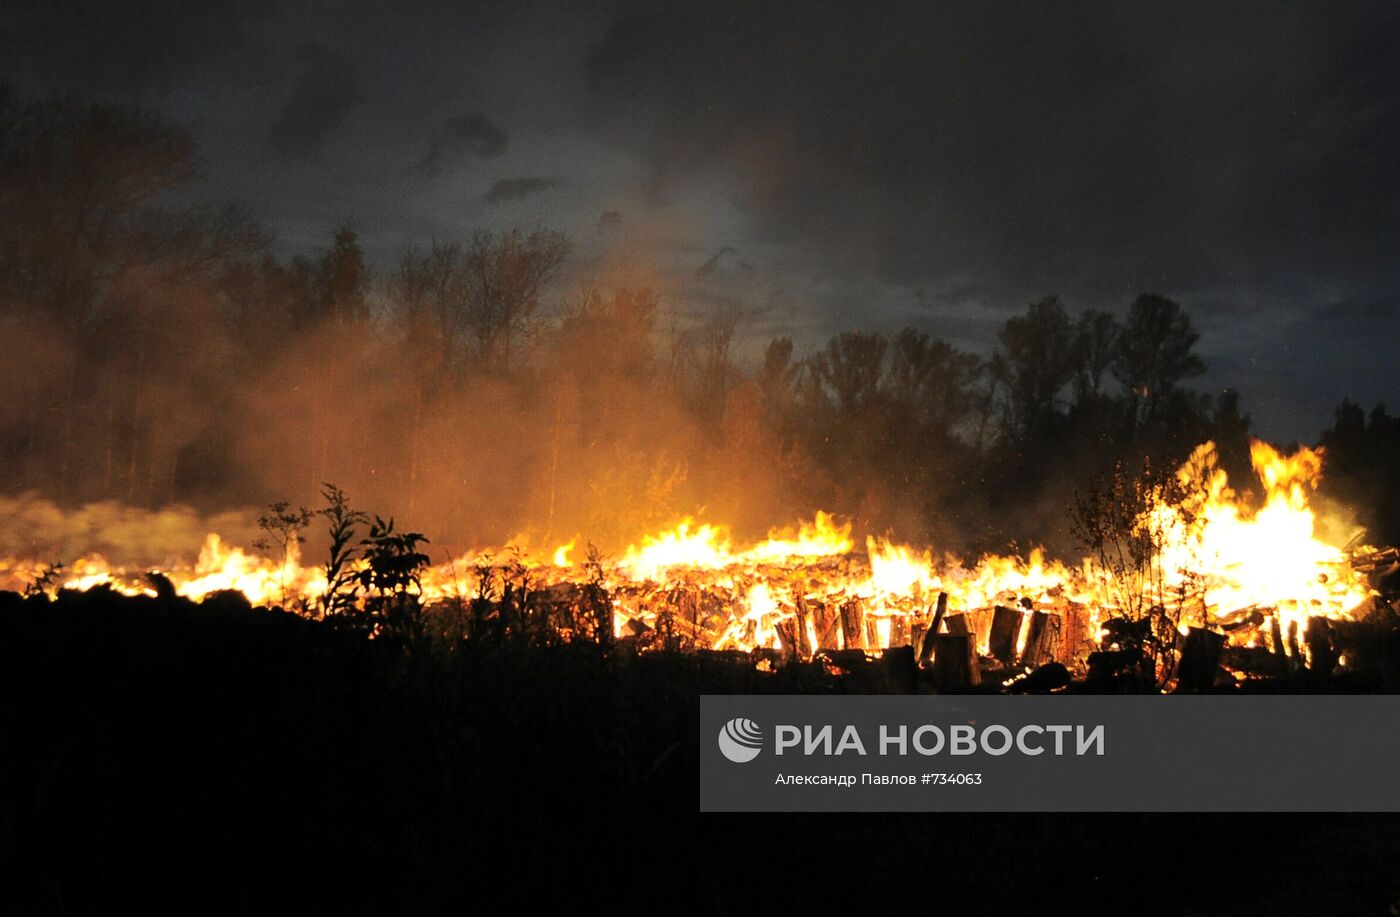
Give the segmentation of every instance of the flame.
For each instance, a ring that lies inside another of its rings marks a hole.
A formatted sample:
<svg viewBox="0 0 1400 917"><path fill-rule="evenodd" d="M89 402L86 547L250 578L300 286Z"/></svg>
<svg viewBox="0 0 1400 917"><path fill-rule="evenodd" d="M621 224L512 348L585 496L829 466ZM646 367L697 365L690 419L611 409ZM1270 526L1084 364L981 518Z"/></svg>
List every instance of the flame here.
<svg viewBox="0 0 1400 917"><path fill-rule="evenodd" d="M770 531L764 541L738 545L728 526L685 518L630 545L601 572L614 604L614 629L618 637L665 625L664 616L695 645L744 649L783 646L784 631L807 647L856 645L873 648L911 639L915 626L927 626L939 592L947 593L950 611L976 613L1000 605L1062 612L1087 609L1084 627L1092 640L1100 621L1120 612L1107 585L1110 574L1087 557L1068 564L1049 559L1038 548L1024 557L988 555L969 562L871 535L858 553L850 522L820 511L809 522ZM1213 443L1202 444L1177 473L1189 495L1185 513L1169 505L1153 506L1150 519L1164 534L1160 581L1149 585L1152 603L1185 602L1183 623L1219 624L1241 609L1256 609L1278 621L1282 634L1305 629L1309 617L1344 618L1368 600L1371 591L1342 548L1321 539L1310 496L1322 477L1323 452L1304 448L1288 456L1259 441L1250 452L1263 497L1253 506L1230 489ZM279 560L251 553L210 533L193 563L161 568L180 595L197 600L220 590L238 590L254 603L310 609L327 588L323 568L305 564L295 544ZM428 604L466 595L483 586L481 570L505 570L500 551L482 551L455 558L423 572L422 599ZM120 568L95 555L78 558L52 586L79 590L103 585L130 595L155 594L145 569ZM530 590L566 582L574 569L575 538L544 555L532 555L523 535L507 545L514 576L525 570ZM21 589L41 578L43 565L31 559L0 559L0 587ZM835 625L838 610L857 608L864 632L847 634L848 621ZM1234 643L1253 644L1267 638L1261 627L1231 636ZM981 619L975 633L985 652L987 622Z"/></svg>

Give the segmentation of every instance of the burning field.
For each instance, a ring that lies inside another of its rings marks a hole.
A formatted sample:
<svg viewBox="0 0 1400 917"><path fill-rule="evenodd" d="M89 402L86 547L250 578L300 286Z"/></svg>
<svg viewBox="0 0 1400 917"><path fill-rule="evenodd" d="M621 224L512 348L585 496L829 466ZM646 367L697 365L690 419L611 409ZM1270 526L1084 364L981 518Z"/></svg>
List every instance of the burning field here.
<svg viewBox="0 0 1400 917"><path fill-rule="evenodd" d="M791 663L812 663L839 675L880 658L905 667L906 678L947 690L1019 688L1059 690L1086 679L1098 688L1131 685L1202 690L1302 671L1327 675L1358 663L1346 650L1366 622L1393 622L1396 612L1376 587L1396 566L1396 552L1365 544L1362 530L1342 544L1326 540L1310 498L1322 475L1323 454L1305 447L1289 455L1254 441L1252 500L1233 490L1212 443L1201 444L1184 465L1159 479L1119 477L1090 486L1070 510L1087 555L1054 559L1038 548L1023 556L958 557L869 535L857 540L850 523L824 513L750 544L736 542L727 526L686 519L607 555L581 536L542 550L529 548L529 537L434 563L424 537L352 509L340 491L328 488L329 508L315 512L277 504L261 517L262 538L240 546L211 531L194 561L118 565L89 553L68 564L12 557L0 562L0 587L36 596L68 590L109 590L128 596L178 595L197 602L239 593L254 605L279 606L304 617L360 627L372 638L403 629L444 638L550 644L582 641L643 651L721 652L762 672ZM330 559L319 565L307 558L305 530L324 519L332 532Z"/></svg>

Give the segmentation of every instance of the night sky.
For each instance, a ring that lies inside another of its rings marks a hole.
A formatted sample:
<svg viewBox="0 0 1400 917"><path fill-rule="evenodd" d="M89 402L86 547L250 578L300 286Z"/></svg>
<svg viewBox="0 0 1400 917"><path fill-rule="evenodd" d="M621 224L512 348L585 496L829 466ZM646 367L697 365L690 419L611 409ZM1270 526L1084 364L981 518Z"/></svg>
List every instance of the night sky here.
<svg viewBox="0 0 1400 917"><path fill-rule="evenodd" d="M383 271L406 242L465 236L474 227L540 226L568 231L576 245L567 284L599 279L655 286L681 312L734 302L751 311L750 336L789 333L808 346L836 330L917 328L986 354L1002 321L1037 296L1058 292L1070 308L1122 308L1141 290L1180 299L1201 329L1207 388L1238 387L1264 435L1312 440L1342 397L1400 405L1400 4L1270 3L698 3L185 3L8 3L0 14L0 75L24 93L64 92L147 105L193 127L205 160L196 197L244 203L289 255L322 247L336 223L350 221Z"/></svg>

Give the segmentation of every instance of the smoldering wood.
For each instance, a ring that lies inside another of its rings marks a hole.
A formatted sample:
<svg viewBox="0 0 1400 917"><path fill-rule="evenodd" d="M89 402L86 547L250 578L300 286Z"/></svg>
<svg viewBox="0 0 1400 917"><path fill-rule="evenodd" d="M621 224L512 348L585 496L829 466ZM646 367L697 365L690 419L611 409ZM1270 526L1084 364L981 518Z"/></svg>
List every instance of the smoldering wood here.
<svg viewBox="0 0 1400 917"><path fill-rule="evenodd" d="M1280 615L1277 608L1270 617L1270 627L1271 647L1279 662L1281 668L1286 672L1290 667L1290 661L1288 656L1282 628Z"/></svg>
<svg viewBox="0 0 1400 917"><path fill-rule="evenodd" d="M1010 665L1014 660L1017 648L1017 640L1024 615L1021 611L1010 607L999 605L995 607L988 643L989 653L1004 665Z"/></svg>
<svg viewBox="0 0 1400 917"><path fill-rule="evenodd" d="M968 615L961 613L956 613L948 615L944 620L947 632L953 634L974 634L974 629Z"/></svg>
<svg viewBox="0 0 1400 917"><path fill-rule="evenodd" d="M980 669L972 634L931 634L927 636L932 643L933 654L932 665L929 670L929 681L935 689L947 691L969 688L980 684Z"/></svg>
<svg viewBox="0 0 1400 917"><path fill-rule="evenodd" d="M1309 659L1309 671L1327 676L1336 668L1340 656L1333 643L1331 625L1327 618L1320 616L1313 616L1308 619L1304 640L1307 647Z"/></svg>
<svg viewBox="0 0 1400 917"><path fill-rule="evenodd" d="M1058 614L1042 611L1036 611L1031 614L1027 627L1027 637L1021 663L1032 668L1036 668L1057 660L1062 629L1062 620Z"/></svg>
<svg viewBox="0 0 1400 917"><path fill-rule="evenodd" d="M1010 687L1010 692L1016 694L1045 694L1059 692L1070 686L1072 678L1067 667L1060 662L1050 662L1036 669Z"/></svg>
<svg viewBox="0 0 1400 917"><path fill-rule="evenodd" d="M827 663L848 671L854 671L869 666L871 662L864 650L848 648L823 650L818 653L818 658L823 660Z"/></svg>
<svg viewBox="0 0 1400 917"><path fill-rule="evenodd" d="M1252 676L1270 678L1282 676L1286 671L1286 664L1270 649L1263 646L1250 646L1240 647L1227 645L1222 651L1221 662L1230 670Z"/></svg>
<svg viewBox="0 0 1400 917"><path fill-rule="evenodd" d="M916 684L917 666L915 660L915 652L912 646L907 644L889 647L881 656L881 660L887 688L890 692L906 694L913 693Z"/></svg>
<svg viewBox="0 0 1400 917"><path fill-rule="evenodd" d="M1191 692L1208 690L1214 685L1227 635L1206 628L1191 626L1182 641L1177 674L1178 690Z"/></svg>

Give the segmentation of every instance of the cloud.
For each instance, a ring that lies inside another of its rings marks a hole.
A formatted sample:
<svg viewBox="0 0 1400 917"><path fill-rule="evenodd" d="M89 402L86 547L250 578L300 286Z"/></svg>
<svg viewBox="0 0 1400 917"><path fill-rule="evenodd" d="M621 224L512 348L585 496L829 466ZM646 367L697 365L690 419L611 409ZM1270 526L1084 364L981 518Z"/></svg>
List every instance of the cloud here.
<svg viewBox="0 0 1400 917"><path fill-rule="evenodd" d="M497 180L483 197L484 201L491 204L499 204L515 200L556 187L559 183L556 179L540 177L523 177Z"/></svg>
<svg viewBox="0 0 1400 917"><path fill-rule="evenodd" d="M457 168L466 160L495 158L505 153L509 140L508 135L488 117L479 113L468 113L443 120L432 139L429 151L419 165L428 175L436 175Z"/></svg>
<svg viewBox="0 0 1400 917"><path fill-rule="evenodd" d="M609 210L600 214L597 220L596 227L599 234L604 235L611 235L620 231L624 223L624 219L621 213L615 210Z"/></svg>
<svg viewBox="0 0 1400 917"><path fill-rule="evenodd" d="M306 159L318 151L328 135L341 125L346 115L365 101L360 67L350 56L309 41L301 46L296 56L300 69L290 95L269 133L269 140L274 150L290 159Z"/></svg>
<svg viewBox="0 0 1400 917"><path fill-rule="evenodd" d="M40 82L54 89L100 95L115 93L137 97L161 91L208 59L246 44L250 26L267 18L271 5L261 0L235 0L214 4L194 4L177 0L151 0L142 4L91 3L80 0L45 0L41 2L11 3L0 26L0 56L14 63L22 62Z"/></svg>
<svg viewBox="0 0 1400 917"><path fill-rule="evenodd" d="M1047 290L1126 299L1139 289L1183 290L1229 275L1285 285L1299 273L1345 278L1395 272L1376 252L1400 248L1400 90L1390 76L1400 48L1400 6L1371 3L1354 7L1221 5L1153 6L1090 2L1072 8L1015 4L892 4L875 17L852 6L707 0L669 4L616 20L587 54L587 75L608 137L647 163L661 191L682 189L722 170L733 177L734 196L760 238L809 253L811 264L830 274L913 286L958 273L1014 302Z"/></svg>

